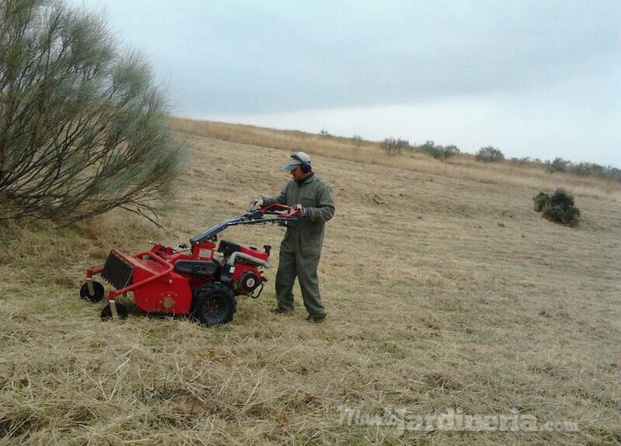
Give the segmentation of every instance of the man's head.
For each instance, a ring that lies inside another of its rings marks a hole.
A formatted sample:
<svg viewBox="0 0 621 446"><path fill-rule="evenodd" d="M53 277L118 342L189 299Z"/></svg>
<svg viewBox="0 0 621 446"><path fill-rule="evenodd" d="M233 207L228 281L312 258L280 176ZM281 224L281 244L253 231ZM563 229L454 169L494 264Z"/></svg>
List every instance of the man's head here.
<svg viewBox="0 0 621 446"><path fill-rule="evenodd" d="M305 178L312 170L310 159L309 155L304 152L298 152L291 155L289 160L289 164L284 167L284 170L290 172L293 177L297 180Z"/></svg>

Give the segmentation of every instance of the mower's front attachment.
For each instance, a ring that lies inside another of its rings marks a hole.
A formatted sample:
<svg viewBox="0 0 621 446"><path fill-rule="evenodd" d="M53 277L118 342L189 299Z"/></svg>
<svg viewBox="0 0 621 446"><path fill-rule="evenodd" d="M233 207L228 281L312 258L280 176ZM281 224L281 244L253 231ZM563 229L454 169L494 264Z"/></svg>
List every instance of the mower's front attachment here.
<svg viewBox="0 0 621 446"><path fill-rule="evenodd" d="M103 288L99 283L92 280L93 275L100 274L114 289L108 292L108 305L102 311L101 316L103 320L118 317L122 318L127 316L127 310L123 304L116 301L117 297L123 296L132 291L136 306L145 312L153 312L187 314L190 310L192 295L187 279L173 271L175 267L156 253L151 251L128 255L114 248L110 253L103 268L87 270L87 281L83 286L80 293L82 297L93 302L97 302L103 298Z"/></svg>

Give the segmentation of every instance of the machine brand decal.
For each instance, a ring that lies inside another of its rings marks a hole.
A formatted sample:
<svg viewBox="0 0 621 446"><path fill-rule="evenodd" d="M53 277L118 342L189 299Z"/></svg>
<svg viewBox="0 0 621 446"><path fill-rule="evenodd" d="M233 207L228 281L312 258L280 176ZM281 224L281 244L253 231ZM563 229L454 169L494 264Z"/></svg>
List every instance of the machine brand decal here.
<svg viewBox="0 0 621 446"><path fill-rule="evenodd" d="M200 249L199 254L199 258L206 258L210 259L212 257L213 251L209 249Z"/></svg>

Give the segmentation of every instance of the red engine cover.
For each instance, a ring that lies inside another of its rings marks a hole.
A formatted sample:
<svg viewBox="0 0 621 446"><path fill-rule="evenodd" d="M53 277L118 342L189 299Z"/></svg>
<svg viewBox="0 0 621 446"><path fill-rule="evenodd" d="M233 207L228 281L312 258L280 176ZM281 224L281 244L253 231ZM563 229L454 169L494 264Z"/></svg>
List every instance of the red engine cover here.
<svg viewBox="0 0 621 446"><path fill-rule="evenodd" d="M267 252L261 251L254 249L241 245L239 245L240 250L241 252L264 261L268 261L269 257L269 255Z"/></svg>

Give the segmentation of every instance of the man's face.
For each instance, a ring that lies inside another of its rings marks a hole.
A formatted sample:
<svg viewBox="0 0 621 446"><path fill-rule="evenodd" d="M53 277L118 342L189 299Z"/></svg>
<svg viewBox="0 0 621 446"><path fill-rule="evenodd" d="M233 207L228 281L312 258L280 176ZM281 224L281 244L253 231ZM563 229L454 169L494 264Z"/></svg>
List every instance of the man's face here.
<svg viewBox="0 0 621 446"><path fill-rule="evenodd" d="M302 172L302 170L300 166L298 166L289 172L291 173L291 174L295 180L299 181L305 178L306 174Z"/></svg>

